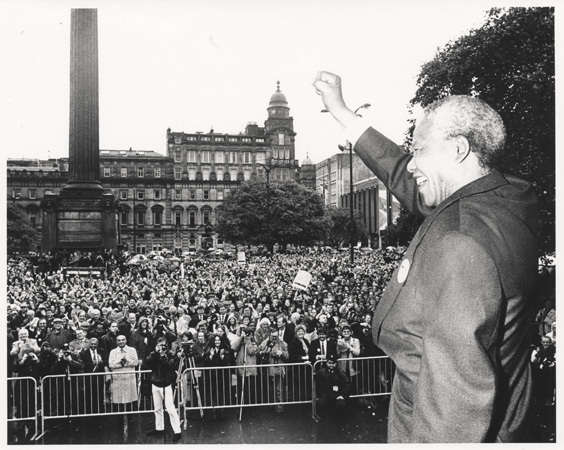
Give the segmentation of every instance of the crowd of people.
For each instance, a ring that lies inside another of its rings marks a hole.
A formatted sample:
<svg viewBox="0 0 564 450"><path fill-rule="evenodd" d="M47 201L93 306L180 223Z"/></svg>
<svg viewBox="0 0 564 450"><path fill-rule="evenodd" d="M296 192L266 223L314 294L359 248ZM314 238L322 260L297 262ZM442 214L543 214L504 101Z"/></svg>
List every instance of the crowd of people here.
<svg viewBox="0 0 564 450"><path fill-rule="evenodd" d="M401 260L404 248L389 248L383 251L357 251L354 267L350 265L348 252L307 249L297 253L250 257L244 265L236 261L205 257L188 259L171 265L167 260L128 266L126 257L107 254L87 257L105 270L100 277L67 275L62 266L71 260L51 256L11 258L8 264L8 376L30 376L36 379L55 374L110 373L120 379L107 388L101 376L87 386L99 402L109 401L126 412L139 400L136 378L120 373L137 368L152 370L152 394L158 411L154 435L164 430L163 408L171 414L172 387L182 350L196 365L213 367L270 364L269 375L276 414L282 413L284 398L300 398L309 389L307 373L292 372L293 381L283 383L284 368L273 366L279 363L308 362L319 371L316 376L322 383L320 405L344 406L352 391L351 380L357 372L374 368L352 364L349 358L384 355L373 342L371 328L372 313L391 275ZM543 336L542 345L533 352L532 362L542 374L546 366L554 367L555 326L552 322L550 342ZM238 372L239 384L245 375L247 403L256 402L256 368ZM294 287L293 281L300 269L313 275L307 290ZM208 396L216 407L226 403L228 394L215 392ZM540 327L544 326L546 316L555 320L553 311L541 314ZM180 432L177 418L171 416L176 440ZM103 404L86 404L87 411L98 412ZM84 258L73 255L74 265L81 264ZM15 415L25 416L25 411L13 411ZM314 365L319 359L328 363Z"/></svg>

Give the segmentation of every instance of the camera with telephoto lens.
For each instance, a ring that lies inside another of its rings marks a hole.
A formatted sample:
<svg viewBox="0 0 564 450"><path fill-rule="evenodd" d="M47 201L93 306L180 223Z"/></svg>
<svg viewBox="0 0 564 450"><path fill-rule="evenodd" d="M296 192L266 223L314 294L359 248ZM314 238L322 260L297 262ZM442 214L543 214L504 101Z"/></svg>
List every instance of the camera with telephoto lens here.
<svg viewBox="0 0 564 450"><path fill-rule="evenodd" d="M242 328L242 330L246 335L250 335L254 334L255 329L252 327L246 327Z"/></svg>
<svg viewBox="0 0 564 450"><path fill-rule="evenodd" d="M70 356L69 345L68 343L63 345L63 355L66 357Z"/></svg>

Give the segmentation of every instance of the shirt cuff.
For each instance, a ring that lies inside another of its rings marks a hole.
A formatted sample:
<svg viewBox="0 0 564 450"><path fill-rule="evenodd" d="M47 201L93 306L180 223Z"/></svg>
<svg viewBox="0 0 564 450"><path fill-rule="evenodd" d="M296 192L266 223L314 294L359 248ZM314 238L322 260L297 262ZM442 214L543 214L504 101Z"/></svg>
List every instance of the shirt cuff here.
<svg viewBox="0 0 564 450"><path fill-rule="evenodd" d="M349 141L353 148L357 141L367 129L371 126L368 120L365 118L358 116L355 120L343 127L344 134L348 142Z"/></svg>

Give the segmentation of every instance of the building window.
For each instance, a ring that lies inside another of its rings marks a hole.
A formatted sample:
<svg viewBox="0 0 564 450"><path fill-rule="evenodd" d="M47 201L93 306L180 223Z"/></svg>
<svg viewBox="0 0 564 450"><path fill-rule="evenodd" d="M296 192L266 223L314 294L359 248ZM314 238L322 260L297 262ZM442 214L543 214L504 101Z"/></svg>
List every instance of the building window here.
<svg viewBox="0 0 564 450"><path fill-rule="evenodd" d="M251 179L251 169L249 168L245 168L244 171L244 180L247 181Z"/></svg>
<svg viewBox="0 0 564 450"><path fill-rule="evenodd" d="M256 155L256 163L264 164L266 159L266 153L264 152L257 152Z"/></svg>
<svg viewBox="0 0 564 450"><path fill-rule="evenodd" d="M194 189L190 189L189 194L189 199L191 200L195 200L196 198L196 190Z"/></svg>
<svg viewBox="0 0 564 450"><path fill-rule="evenodd" d="M145 211L139 211L136 213L137 219L137 225L141 225L141 226L145 225Z"/></svg>
<svg viewBox="0 0 564 450"><path fill-rule="evenodd" d="M210 151L202 151L201 154L201 163L209 163L211 162L210 157Z"/></svg>
<svg viewBox="0 0 564 450"><path fill-rule="evenodd" d="M290 158L290 150L289 148L285 148L284 151L284 159L289 160Z"/></svg>
<svg viewBox="0 0 564 450"><path fill-rule="evenodd" d="M263 143L264 141L264 139L262 138L256 138L256 142L259 143Z"/></svg>
<svg viewBox="0 0 564 450"><path fill-rule="evenodd" d="M162 211L154 211L153 214L153 225L157 227L160 227L162 224Z"/></svg>
<svg viewBox="0 0 564 450"><path fill-rule="evenodd" d="M243 152L243 162L247 164L250 164L251 162L251 153L249 152Z"/></svg>
<svg viewBox="0 0 564 450"><path fill-rule="evenodd" d="M144 190L137 190L137 199L140 200L144 200L145 196L145 194Z"/></svg>
<svg viewBox="0 0 564 450"><path fill-rule="evenodd" d="M196 236L193 234L192 233L189 237L189 246L191 247L195 247L196 245Z"/></svg>
<svg viewBox="0 0 564 450"><path fill-rule="evenodd" d="M284 145L284 134L282 133L278 133L278 145Z"/></svg>
<svg viewBox="0 0 564 450"><path fill-rule="evenodd" d="M181 144L182 142L182 141L181 137L175 137L175 144Z"/></svg>
<svg viewBox="0 0 564 450"><path fill-rule="evenodd" d="M181 211L175 211L175 224L176 226L180 226L182 222L182 215Z"/></svg>
<svg viewBox="0 0 564 450"><path fill-rule="evenodd" d="M121 224L124 225L128 224L129 218L129 211L122 211L121 216Z"/></svg>
<svg viewBox="0 0 564 450"><path fill-rule="evenodd" d="M37 197L37 190L35 189L29 189L28 191L29 199L36 199Z"/></svg>
<svg viewBox="0 0 564 450"><path fill-rule="evenodd" d="M205 200L209 200L209 190L205 189L203 191L203 199Z"/></svg>
<svg viewBox="0 0 564 450"><path fill-rule="evenodd" d="M182 160L182 156L180 151L176 151L174 157L174 161L177 162L181 162Z"/></svg>
<svg viewBox="0 0 564 450"><path fill-rule="evenodd" d="M196 151L194 150L189 150L187 153L187 161L190 163L195 163L196 161Z"/></svg>
<svg viewBox="0 0 564 450"><path fill-rule="evenodd" d="M189 167L188 170L188 179L191 180L195 180L196 178L196 169L193 167Z"/></svg>
<svg viewBox="0 0 564 450"><path fill-rule="evenodd" d="M126 167L122 167L120 170L121 176L122 178L126 178L127 176L127 169Z"/></svg>
<svg viewBox="0 0 564 450"><path fill-rule="evenodd" d="M218 164L224 164L225 159L224 158L224 153L223 151L219 151L215 153L215 163Z"/></svg>
<svg viewBox="0 0 564 450"><path fill-rule="evenodd" d="M126 190L121 190L120 193L120 199L123 200L127 200L128 198L128 191Z"/></svg>
<svg viewBox="0 0 564 450"><path fill-rule="evenodd" d="M157 200L161 200L162 196L161 198L161 190L154 190L154 199Z"/></svg>
<svg viewBox="0 0 564 450"><path fill-rule="evenodd" d="M203 224L207 224L210 223L210 211L206 210L204 210L203 213Z"/></svg>
<svg viewBox="0 0 564 450"><path fill-rule="evenodd" d="M237 152L229 152L229 154L230 158L229 163L234 164L238 163L237 162Z"/></svg>
<svg viewBox="0 0 564 450"><path fill-rule="evenodd" d="M251 138L242 138L242 142L251 142Z"/></svg>
<svg viewBox="0 0 564 450"><path fill-rule="evenodd" d="M140 178L144 177L144 168L142 167L138 167L137 174L138 177Z"/></svg>
<svg viewBox="0 0 564 450"><path fill-rule="evenodd" d="M210 169L209 167L207 168L203 168L202 170L203 180L206 181L210 179Z"/></svg>
<svg viewBox="0 0 564 450"><path fill-rule="evenodd" d="M221 142L224 141L224 138L222 137L216 137L213 139L217 142Z"/></svg>
<svg viewBox="0 0 564 450"><path fill-rule="evenodd" d="M182 200L182 193L181 189L176 189L175 192L175 200Z"/></svg>
<svg viewBox="0 0 564 450"><path fill-rule="evenodd" d="M236 142L238 141L237 137L230 137L229 140L229 142Z"/></svg>
<svg viewBox="0 0 564 450"><path fill-rule="evenodd" d="M223 190L218 190L217 193L217 199L218 201L222 201L224 198L224 194Z"/></svg>
<svg viewBox="0 0 564 450"><path fill-rule="evenodd" d="M174 167L174 179L177 180L181 180L182 174L182 168L180 167Z"/></svg>
<svg viewBox="0 0 564 450"><path fill-rule="evenodd" d="M288 171L285 169L283 169L282 172L282 179L283 181L287 180L288 176Z"/></svg>
<svg viewBox="0 0 564 450"><path fill-rule="evenodd" d="M195 141L197 140L196 136L187 136L186 139L188 141Z"/></svg>
<svg viewBox="0 0 564 450"><path fill-rule="evenodd" d="M216 179L219 180L223 180L224 169L222 168L216 168Z"/></svg>
<svg viewBox="0 0 564 450"><path fill-rule="evenodd" d="M189 218L188 216L189 222L189 226L193 227L194 226L196 225L196 212L194 211L189 211Z"/></svg>
<svg viewBox="0 0 564 450"><path fill-rule="evenodd" d="M106 177L110 177L110 167L104 167L103 170L103 176Z"/></svg>
<svg viewBox="0 0 564 450"><path fill-rule="evenodd" d="M202 136L201 139L203 141L210 141L210 137L208 136Z"/></svg>
<svg viewBox="0 0 564 450"><path fill-rule="evenodd" d="M157 167L155 167L154 170L154 174L155 178L160 178L161 176L161 168Z"/></svg>

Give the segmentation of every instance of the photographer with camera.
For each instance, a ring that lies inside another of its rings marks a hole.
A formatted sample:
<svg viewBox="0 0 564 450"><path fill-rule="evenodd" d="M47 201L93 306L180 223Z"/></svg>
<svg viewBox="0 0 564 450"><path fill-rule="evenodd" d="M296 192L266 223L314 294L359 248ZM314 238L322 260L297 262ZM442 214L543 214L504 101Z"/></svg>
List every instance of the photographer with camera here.
<svg viewBox="0 0 564 450"><path fill-rule="evenodd" d="M245 367L248 366L254 366L258 363L256 356L258 348L254 335L255 327L249 325L240 328L238 337L232 342L232 347L236 353L236 357L235 366L244 366L238 369L237 378L241 391L241 395L245 404L252 404L256 403L257 379L257 367ZM256 416L254 408L251 411L252 418Z"/></svg>
<svg viewBox="0 0 564 450"><path fill-rule="evenodd" d="M173 343L177 338L177 336L169 330L170 320L162 315L158 315L155 320L152 331L152 337L154 342L156 342L161 338L165 338L166 341L169 348L171 348Z"/></svg>
<svg viewBox="0 0 564 450"><path fill-rule="evenodd" d="M271 328L269 338L264 340L258 347L258 351L261 356L262 360L269 364L268 371L269 381L272 387L273 399L274 403L279 403L283 402L286 396L284 387L285 385L284 380L286 373L284 366L275 366L278 364L283 364L289 360L288 345L283 340L279 338L279 332L277 328ZM275 414L278 415L284 412L284 406L280 404L275 405Z"/></svg>
<svg viewBox="0 0 564 450"><path fill-rule="evenodd" d="M160 337L157 341L155 351L151 352L144 362L142 368L151 370L150 376L152 387L152 393L155 410L155 429L147 433L146 436L153 436L164 435L165 429L165 425L163 407L167 411L173 431L173 442L177 442L181 437L180 419L174 405L174 395L173 386L176 381L176 371L179 365L179 360L178 355L169 350L169 346L166 337ZM179 346L179 353L185 351L184 346Z"/></svg>

